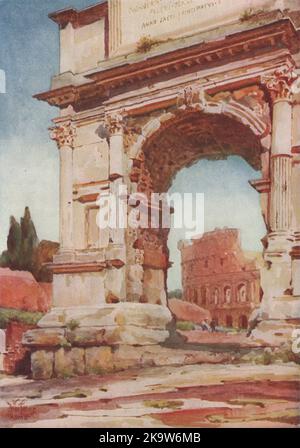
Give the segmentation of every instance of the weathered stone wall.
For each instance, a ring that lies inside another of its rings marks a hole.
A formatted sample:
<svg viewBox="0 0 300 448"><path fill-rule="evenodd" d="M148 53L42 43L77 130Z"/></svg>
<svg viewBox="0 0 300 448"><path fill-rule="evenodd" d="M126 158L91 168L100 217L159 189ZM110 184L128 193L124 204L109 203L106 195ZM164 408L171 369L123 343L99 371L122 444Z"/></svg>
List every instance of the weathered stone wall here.
<svg viewBox="0 0 300 448"><path fill-rule="evenodd" d="M19 322L13 321L8 324L6 331L6 352L4 355L4 369L5 373L10 374L28 374L30 371L30 350L22 344L22 340L24 332L37 328L34 326L25 324Z"/></svg>

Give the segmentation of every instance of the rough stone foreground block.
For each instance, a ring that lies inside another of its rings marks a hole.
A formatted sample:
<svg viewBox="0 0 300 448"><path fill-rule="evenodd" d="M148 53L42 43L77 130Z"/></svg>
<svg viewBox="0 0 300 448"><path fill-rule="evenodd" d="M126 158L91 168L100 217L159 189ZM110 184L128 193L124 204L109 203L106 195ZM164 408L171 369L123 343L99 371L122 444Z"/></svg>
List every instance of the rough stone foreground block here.
<svg viewBox="0 0 300 448"><path fill-rule="evenodd" d="M53 375L54 357L54 353L51 351L39 350L31 353L31 366L32 374L33 378L39 380L48 379L52 377Z"/></svg>
<svg viewBox="0 0 300 448"><path fill-rule="evenodd" d="M68 349L60 348L54 352L39 350L32 354L32 370L34 379L48 379L52 377L56 377L63 378L87 374L94 374L99 375L126 370L130 368L140 368L152 366L181 365L188 365L201 363L210 364L232 362L232 353L216 353L187 350L181 350L164 348L157 345L153 346L145 346L135 347L131 345L121 345L114 347L105 346L99 347L92 347L84 349L75 347Z"/></svg>
<svg viewBox="0 0 300 448"><path fill-rule="evenodd" d="M158 346L139 347L127 346L124 345L119 347L114 353L114 362L115 370L123 370L134 367L143 367L143 368L151 366L155 367L171 365L175 366L179 365L208 364L226 363L232 361L232 353L215 353L202 351L192 350L171 349Z"/></svg>
<svg viewBox="0 0 300 448"><path fill-rule="evenodd" d="M293 331L299 328L300 320L298 319L293 321L277 320L265 320L259 323L256 328L252 331L251 335L251 339L263 346L278 346L287 342L293 340Z"/></svg>
<svg viewBox="0 0 300 448"><path fill-rule="evenodd" d="M106 373L113 372L115 369L112 350L110 347L94 347L92 348L88 348L85 350L86 372L88 374L102 374Z"/></svg>
<svg viewBox="0 0 300 448"><path fill-rule="evenodd" d="M98 308L90 307L58 308L54 308L45 316L41 320L38 325L42 328L61 327L67 326L69 322L76 321L80 327L103 327L117 325L123 326L128 325L132 325L147 328L164 330L167 324L171 321L172 317L170 312L167 307L163 306L149 304L129 303L121 303L112 305L104 305Z"/></svg>
<svg viewBox="0 0 300 448"><path fill-rule="evenodd" d="M115 351L113 355L113 359L115 371L119 371L126 370L130 368L143 367L141 351L141 347L127 346L125 345L118 348ZM147 350L143 346L142 351Z"/></svg>
<svg viewBox="0 0 300 448"><path fill-rule="evenodd" d="M113 325L115 326L101 328L95 327L91 327L79 328L73 331L69 330L66 331L66 338L71 345L80 346L84 346L117 345L155 345L165 341L170 333L164 330L156 330L132 326L121 326Z"/></svg>
<svg viewBox="0 0 300 448"><path fill-rule="evenodd" d="M58 347L67 344L67 340L64 338L65 333L64 329L53 329L45 329L29 330L23 335L22 342L25 345L40 347Z"/></svg>
<svg viewBox="0 0 300 448"><path fill-rule="evenodd" d="M282 320L291 319L300 319L300 296L285 296L281 297L272 299L272 307L271 314L273 320L278 319Z"/></svg>
<svg viewBox="0 0 300 448"><path fill-rule="evenodd" d="M85 374L85 366L84 349L78 348L73 348L69 350L62 348L55 352L54 363L54 370L55 376L64 378L66 377L79 376Z"/></svg>

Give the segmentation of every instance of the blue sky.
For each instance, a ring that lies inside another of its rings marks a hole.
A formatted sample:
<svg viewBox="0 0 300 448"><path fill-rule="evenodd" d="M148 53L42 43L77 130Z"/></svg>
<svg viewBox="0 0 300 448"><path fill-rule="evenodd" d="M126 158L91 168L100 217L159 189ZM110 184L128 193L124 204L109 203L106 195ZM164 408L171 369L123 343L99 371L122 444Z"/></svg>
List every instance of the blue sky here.
<svg viewBox="0 0 300 448"><path fill-rule="evenodd" d="M48 130L52 120L58 113L56 109L32 98L35 93L48 90L51 76L58 73L59 49L59 37L57 25L47 18L49 13L70 6L82 8L94 3L90 0L0 0L0 69L4 70L6 75L6 94L0 94L0 251L5 248L10 214L20 217L26 204L30 207L40 238L58 239L58 153L55 143L49 140Z"/></svg>
<svg viewBox="0 0 300 448"><path fill-rule="evenodd" d="M58 240L58 181L59 175L57 146L49 139L48 130L52 120L58 113L56 109L31 98L34 94L49 89L51 76L58 73L59 47L58 27L47 18L50 12L71 6L82 8L95 3L91 0L0 0L0 69L4 70L6 75L6 94L0 94L0 250L5 249L10 215L21 216L26 205L30 207L40 239ZM259 241L265 231L260 213L259 196L248 184L248 180L260 176L245 161L237 157L232 157L227 161L212 162L202 161L190 168L182 170L177 176L171 191L205 193L205 222L206 230L224 226L241 228L243 246L248 249L257 250L261 248ZM170 272L168 285L172 288L180 286L179 255L176 241L184 236L183 231L172 231L170 240L171 258L177 264Z"/></svg>

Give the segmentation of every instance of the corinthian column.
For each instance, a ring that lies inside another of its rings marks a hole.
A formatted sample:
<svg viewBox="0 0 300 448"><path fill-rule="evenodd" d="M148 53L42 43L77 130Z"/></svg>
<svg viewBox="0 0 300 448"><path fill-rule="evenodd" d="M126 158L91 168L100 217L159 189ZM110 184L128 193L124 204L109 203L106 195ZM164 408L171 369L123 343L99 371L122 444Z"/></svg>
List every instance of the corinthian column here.
<svg viewBox="0 0 300 448"><path fill-rule="evenodd" d="M270 240L276 240L279 252L287 252L288 247L285 243L291 239L292 232L291 225L291 212L292 208L291 199L291 184L292 154L291 150L292 142L292 87L297 77L293 70L293 66L288 66L277 70L269 76L265 77L263 81L269 92L272 100L273 106L272 142L271 153L271 187L270 210L270 223L271 231ZM278 242L281 240L283 245Z"/></svg>
<svg viewBox="0 0 300 448"><path fill-rule="evenodd" d="M76 132L75 128L70 121L69 121L50 129L51 133L51 138L56 141L59 149L60 157L60 253L67 253L73 251L73 153L74 139Z"/></svg>
<svg viewBox="0 0 300 448"><path fill-rule="evenodd" d="M270 317L277 318L279 314L276 314L274 298L286 297L292 295L292 274L291 251L293 240L292 215L292 88L296 78L292 65L286 65L263 78L263 82L270 94L273 107L272 132L272 139L270 163L271 180L270 201L270 232L268 236L268 241L264 256L265 256L266 266L262 273L261 283L264 293L264 304L268 309L264 309Z"/></svg>

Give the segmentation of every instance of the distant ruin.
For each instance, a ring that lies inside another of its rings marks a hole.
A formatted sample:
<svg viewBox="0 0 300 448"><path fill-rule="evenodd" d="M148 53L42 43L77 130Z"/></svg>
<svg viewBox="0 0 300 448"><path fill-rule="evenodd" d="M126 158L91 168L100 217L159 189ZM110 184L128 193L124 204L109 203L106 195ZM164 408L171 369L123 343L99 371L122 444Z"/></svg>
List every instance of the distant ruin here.
<svg viewBox="0 0 300 448"><path fill-rule="evenodd" d="M262 257L258 254L248 253L241 248L238 230L225 228L205 233L201 238L196 238L189 242L179 242L179 248L181 252L183 295L184 300L194 303L210 311L212 318L216 325L243 329L247 328L250 315L255 309L259 308L261 299L260 280L260 269L262 265Z"/></svg>

